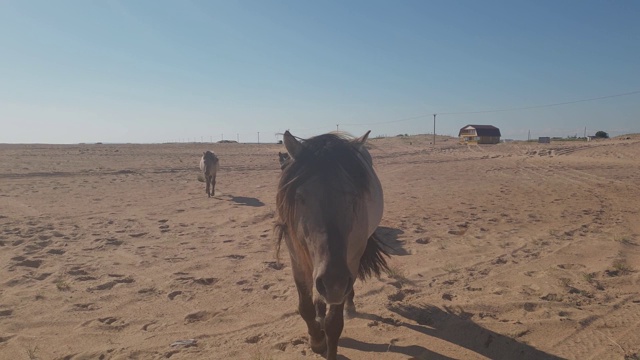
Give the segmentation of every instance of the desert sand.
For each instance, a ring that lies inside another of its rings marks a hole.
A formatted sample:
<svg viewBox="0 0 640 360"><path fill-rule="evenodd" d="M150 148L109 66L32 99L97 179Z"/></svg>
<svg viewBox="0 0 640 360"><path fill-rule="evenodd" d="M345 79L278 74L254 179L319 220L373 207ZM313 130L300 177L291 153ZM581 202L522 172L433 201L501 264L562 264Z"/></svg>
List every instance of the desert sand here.
<svg viewBox="0 0 640 360"><path fill-rule="evenodd" d="M83 144L79 145L0 145L0 359L322 359L308 348L305 324L296 312L297 298L285 249L279 267L274 252L275 193L280 171L277 154L284 146L273 144L194 144L124 145ZM517 142L477 146L460 145L452 138L438 137L434 148L426 136L370 140L371 153L385 192L385 213L378 233L394 248L390 274L355 285L358 317L346 321L339 348L341 359L639 359L640 351L640 135L590 142L554 142L547 144ZM203 150L213 150L221 160L215 197L207 198L203 183L197 181L199 160Z"/></svg>

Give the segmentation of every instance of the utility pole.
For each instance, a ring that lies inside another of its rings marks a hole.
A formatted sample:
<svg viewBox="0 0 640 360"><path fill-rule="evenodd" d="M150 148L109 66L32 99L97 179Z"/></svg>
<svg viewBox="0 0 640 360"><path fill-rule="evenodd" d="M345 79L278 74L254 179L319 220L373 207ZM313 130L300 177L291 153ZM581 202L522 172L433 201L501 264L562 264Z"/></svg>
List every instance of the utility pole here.
<svg viewBox="0 0 640 360"><path fill-rule="evenodd" d="M586 127L585 125L584 132L584 138L586 138Z"/></svg>
<svg viewBox="0 0 640 360"><path fill-rule="evenodd" d="M221 135L221 141L224 140L223 133Z"/></svg>
<svg viewBox="0 0 640 360"><path fill-rule="evenodd" d="M339 130L339 124L336 124L336 128L338 132Z"/></svg>
<svg viewBox="0 0 640 360"><path fill-rule="evenodd" d="M237 132L237 141L239 144L239 135Z"/></svg>
<svg viewBox="0 0 640 360"><path fill-rule="evenodd" d="M435 148L436 136L436 115L438 114L433 114L433 144Z"/></svg>
<svg viewBox="0 0 640 360"><path fill-rule="evenodd" d="M526 141L530 141L531 137L530 136L530 130L528 130L528 140Z"/></svg>
<svg viewBox="0 0 640 360"><path fill-rule="evenodd" d="M260 136L259 138L260 132L257 132L258 138L258 145L260 142Z"/></svg>

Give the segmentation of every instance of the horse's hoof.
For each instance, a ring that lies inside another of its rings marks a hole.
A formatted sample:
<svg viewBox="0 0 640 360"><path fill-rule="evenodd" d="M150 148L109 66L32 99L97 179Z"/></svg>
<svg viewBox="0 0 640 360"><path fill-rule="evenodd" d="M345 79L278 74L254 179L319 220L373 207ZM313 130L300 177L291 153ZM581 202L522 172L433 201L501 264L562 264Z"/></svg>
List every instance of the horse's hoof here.
<svg viewBox="0 0 640 360"><path fill-rule="evenodd" d="M327 349L326 337L322 335L322 339L315 340L312 338L310 338L310 344L312 351L318 354L325 354L325 353Z"/></svg>
<svg viewBox="0 0 640 360"><path fill-rule="evenodd" d="M345 318L350 319L355 318L357 313L355 306L346 306L344 309L344 310L343 314Z"/></svg>

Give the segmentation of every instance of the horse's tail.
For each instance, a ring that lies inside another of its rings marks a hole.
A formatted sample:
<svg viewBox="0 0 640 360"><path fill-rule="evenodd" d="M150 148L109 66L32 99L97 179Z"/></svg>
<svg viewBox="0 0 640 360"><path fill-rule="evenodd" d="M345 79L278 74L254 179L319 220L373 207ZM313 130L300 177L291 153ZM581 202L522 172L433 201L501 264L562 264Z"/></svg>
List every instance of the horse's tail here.
<svg viewBox="0 0 640 360"><path fill-rule="evenodd" d="M389 246L383 242L381 238L374 232L369 238L363 255L360 260L358 275L359 280L364 280L373 275L379 277L383 271L389 271L389 267L386 261L386 257L389 257L389 252L385 249L389 249Z"/></svg>

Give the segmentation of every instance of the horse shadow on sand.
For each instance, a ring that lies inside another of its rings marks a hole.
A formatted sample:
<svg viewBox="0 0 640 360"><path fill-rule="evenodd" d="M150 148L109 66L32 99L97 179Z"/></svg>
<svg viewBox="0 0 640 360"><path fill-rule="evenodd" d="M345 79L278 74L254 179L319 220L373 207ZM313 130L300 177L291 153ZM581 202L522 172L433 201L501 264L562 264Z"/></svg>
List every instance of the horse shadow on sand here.
<svg viewBox="0 0 640 360"><path fill-rule="evenodd" d="M386 343L369 343L346 337L340 339L339 346L371 353L383 353L392 352L408 356L412 359L447 360L455 359L428 349L429 337L443 340L488 358L496 360L565 360L563 358L544 352L510 337L488 330L470 320L473 315L458 308L444 307L444 309L429 305L393 304L388 306L389 310L412 322L390 318L386 318L371 314L359 313L356 317L400 327L405 327L423 335L425 339L418 345L411 345L403 346ZM346 356L341 356L342 360L348 360Z"/></svg>
<svg viewBox="0 0 640 360"><path fill-rule="evenodd" d="M251 197L235 196L229 195L229 200L237 204L245 206L256 207L261 207L266 205L263 202L256 198Z"/></svg>
<svg viewBox="0 0 640 360"><path fill-rule="evenodd" d="M398 256L411 255L404 247L405 241L399 239L400 235L404 234L404 231L400 229L382 226L379 226L374 233L379 237L389 250L390 254Z"/></svg>

